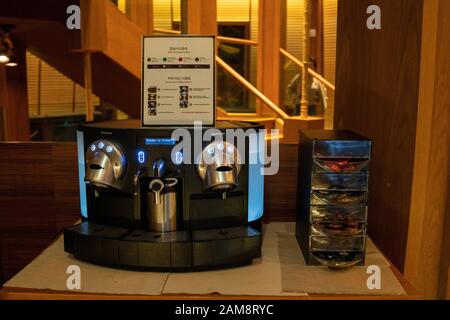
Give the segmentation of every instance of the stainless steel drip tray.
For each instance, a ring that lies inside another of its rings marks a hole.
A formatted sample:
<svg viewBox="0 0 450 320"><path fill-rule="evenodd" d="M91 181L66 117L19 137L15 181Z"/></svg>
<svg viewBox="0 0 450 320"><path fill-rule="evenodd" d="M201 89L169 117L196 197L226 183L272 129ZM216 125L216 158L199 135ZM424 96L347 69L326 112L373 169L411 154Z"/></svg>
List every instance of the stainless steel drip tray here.
<svg viewBox="0 0 450 320"><path fill-rule="evenodd" d="M244 226L217 229L182 231L159 233L136 229L131 229L108 226L85 221L64 230L64 243L65 251L73 255L77 258L97 264L126 269L161 271L189 271L218 269L242 265L251 264L253 259L261 256L261 234L250 227Z"/></svg>

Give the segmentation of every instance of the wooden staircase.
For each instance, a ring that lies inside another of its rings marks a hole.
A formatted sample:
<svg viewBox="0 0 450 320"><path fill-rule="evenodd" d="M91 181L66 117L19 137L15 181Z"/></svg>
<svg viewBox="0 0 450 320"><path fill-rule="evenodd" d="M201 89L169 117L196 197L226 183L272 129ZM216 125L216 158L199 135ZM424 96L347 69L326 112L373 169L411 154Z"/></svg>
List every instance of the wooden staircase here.
<svg viewBox="0 0 450 320"><path fill-rule="evenodd" d="M95 41L106 44L104 48L91 54L92 64L92 89L94 94L111 103L127 114L136 118L140 118L140 99L141 37L145 32L131 21L108 0L96 0L96 6L104 9L94 21L94 26L104 32L97 32ZM15 0L0 10L0 23L10 23L16 25L13 35L16 40L22 42L28 50L63 74L82 86L84 86L82 35L80 30L69 30L66 26L65 18L69 16L66 12L67 6L75 4L80 5L80 1L66 0L53 0L37 1Z"/></svg>
<svg viewBox="0 0 450 320"><path fill-rule="evenodd" d="M84 60L88 51L91 68L92 92L104 100L112 104L125 113L135 118L140 118L141 39L145 32L124 14L109 0L46 0L38 1L14 0L0 10L0 23L10 23L16 25L13 36L26 46L28 50L66 76L84 87L85 66ZM251 121L263 123L267 129L280 129L280 134L277 138L282 139L282 143L298 143L298 129L323 128L323 118L307 117L290 117L274 103L221 59L217 57L216 62L268 106L269 116L253 114L229 114L217 107L217 120L230 120ZM81 30L70 30L66 27L67 7L74 4L81 6L82 18Z"/></svg>

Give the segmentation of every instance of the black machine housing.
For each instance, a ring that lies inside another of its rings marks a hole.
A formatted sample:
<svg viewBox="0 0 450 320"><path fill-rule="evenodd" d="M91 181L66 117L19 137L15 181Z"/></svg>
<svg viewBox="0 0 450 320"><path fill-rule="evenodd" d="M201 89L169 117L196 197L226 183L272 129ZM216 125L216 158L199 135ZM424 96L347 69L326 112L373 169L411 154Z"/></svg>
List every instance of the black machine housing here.
<svg viewBox="0 0 450 320"><path fill-rule="evenodd" d="M123 120L110 122L85 124L80 127L77 133L78 145L82 223L69 227L64 231L65 251L80 259L98 264L131 269L188 271L220 268L253 263L253 259L261 256L261 241L260 224L263 207L263 176L259 173L260 165L249 164L249 154L256 146L250 146L248 136L245 142L245 159L236 174L236 185L225 192L205 188L205 182L200 178L197 165L193 162L199 155L193 146L190 156L192 163L186 164L182 161L188 155L179 153L174 163L171 154L176 142L171 137L176 127L141 127L138 120ZM179 182L169 190L177 195L172 205L176 208L176 217L172 229L155 231L149 228L149 185L155 177L155 164L163 160L165 167L163 179L175 179ZM259 124L244 122L218 121L214 127L224 134L226 129L258 130L264 128ZM206 141L201 144L201 151L212 142ZM189 131L194 138L194 127L186 127ZM210 127L203 127L203 132Z"/></svg>

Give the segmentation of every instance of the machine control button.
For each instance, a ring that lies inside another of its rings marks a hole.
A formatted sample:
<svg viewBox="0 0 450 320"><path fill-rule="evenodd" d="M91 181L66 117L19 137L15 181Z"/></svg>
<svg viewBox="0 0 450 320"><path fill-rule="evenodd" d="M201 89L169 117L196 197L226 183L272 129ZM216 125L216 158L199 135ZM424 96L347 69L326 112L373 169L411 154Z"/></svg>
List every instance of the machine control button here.
<svg viewBox="0 0 450 320"><path fill-rule="evenodd" d="M144 151L139 151L138 154L138 161L141 165L142 164L145 162L145 155Z"/></svg>
<svg viewBox="0 0 450 320"><path fill-rule="evenodd" d="M177 152L175 156L175 161L177 165L181 164L183 161L183 156L182 152Z"/></svg>

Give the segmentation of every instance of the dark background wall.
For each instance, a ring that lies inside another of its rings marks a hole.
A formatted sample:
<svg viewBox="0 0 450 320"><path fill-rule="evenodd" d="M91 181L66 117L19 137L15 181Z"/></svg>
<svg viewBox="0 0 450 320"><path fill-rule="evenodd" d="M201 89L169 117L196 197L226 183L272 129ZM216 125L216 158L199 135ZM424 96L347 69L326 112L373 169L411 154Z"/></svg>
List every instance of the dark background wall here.
<svg viewBox="0 0 450 320"><path fill-rule="evenodd" d="M24 267L44 249L48 246L63 228L72 224L80 218L79 209L79 198L76 149L76 144L52 143L0 143L0 284L7 280Z"/></svg>
<svg viewBox="0 0 450 320"><path fill-rule="evenodd" d="M338 23L335 120L335 128L344 128L352 130L373 139L373 157L370 186L369 221L369 233L375 242L401 271L404 267L409 218L416 134L416 121L419 91L422 15L422 0L339 0ZM366 28L367 7L374 4L380 6L381 10L382 29L371 31Z"/></svg>

